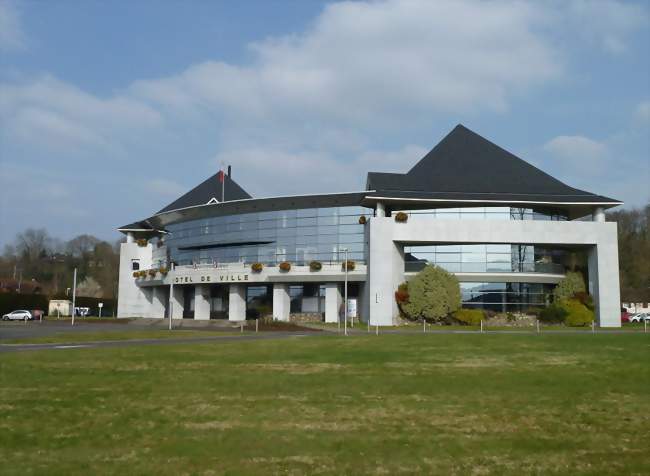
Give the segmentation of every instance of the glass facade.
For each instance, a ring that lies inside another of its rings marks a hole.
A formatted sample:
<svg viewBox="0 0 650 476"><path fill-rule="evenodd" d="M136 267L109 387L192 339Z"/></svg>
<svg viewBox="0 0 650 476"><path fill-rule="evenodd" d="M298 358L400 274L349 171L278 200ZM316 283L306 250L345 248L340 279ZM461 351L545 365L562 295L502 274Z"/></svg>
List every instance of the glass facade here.
<svg viewBox="0 0 650 476"><path fill-rule="evenodd" d="M497 312L521 312L533 307L545 307L550 301L550 296L555 285L551 284L531 283L476 283L462 282L461 287L461 299L463 307L487 309Z"/></svg>
<svg viewBox="0 0 650 476"><path fill-rule="evenodd" d="M467 208L444 208L421 210L402 210L410 215L409 219L415 220L437 218L435 219L476 220L524 220L547 221L563 221L568 220L566 216L556 212L544 212L527 208L503 207L469 207Z"/></svg>
<svg viewBox="0 0 650 476"><path fill-rule="evenodd" d="M565 270L564 264L567 259L567 250L557 249L535 245L503 244L446 244L448 245L405 246L405 272L417 272L429 263L437 265L451 272L521 272L563 274Z"/></svg>
<svg viewBox="0 0 650 476"><path fill-rule="evenodd" d="M344 260L344 249L348 249L348 258L357 262L364 262L366 249L364 225L359 224L359 216L371 216L373 211L360 207L331 207L306 209L272 211L215 217L172 224L167 227L168 234L164 240L167 246L166 257L180 265L210 263L249 263L260 262L271 266L285 260L301 266L315 260L325 263Z"/></svg>

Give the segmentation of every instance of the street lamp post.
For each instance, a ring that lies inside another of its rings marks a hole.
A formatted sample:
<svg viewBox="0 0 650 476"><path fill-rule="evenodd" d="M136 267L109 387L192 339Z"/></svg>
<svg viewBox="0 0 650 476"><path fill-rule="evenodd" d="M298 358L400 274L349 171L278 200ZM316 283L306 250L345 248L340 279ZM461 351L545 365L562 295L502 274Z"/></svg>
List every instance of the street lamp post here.
<svg viewBox="0 0 650 476"><path fill-rule="evenodd" d="M348 297L348 248L344 248L345 256L345 267L344 290L344 335L348 336L347 335L347 331Z"/></svg>
<svg viewBox="0 0 650 476"><path fill-rule="evenodd" d="M171 332L172 328L173 308L174 294L173 296L174 288L174 273L175 265L172 261L171 265L170 276L171 282L170 286L169 309L169 329Z"/></svg>
<svg viewBox="0 0 650 476"><path fill-rule="evenodd" d="M76 291L76 286L77 272L77 268L74 268L73 279L73 290L72 311L72 316L71 325L74 326L75 319Z"/></svg>

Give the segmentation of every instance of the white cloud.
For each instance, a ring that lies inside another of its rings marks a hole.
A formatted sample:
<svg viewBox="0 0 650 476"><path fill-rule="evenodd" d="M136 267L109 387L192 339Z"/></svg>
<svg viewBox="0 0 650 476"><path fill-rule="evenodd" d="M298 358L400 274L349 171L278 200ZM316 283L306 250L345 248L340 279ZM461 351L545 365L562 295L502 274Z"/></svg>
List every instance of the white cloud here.
<svg viewBox="0 0 650 476"><path fill-rule="evenodd" d="M119 146L120 139L132 133L134 129L141 130L158 126L162 121L162 115L153 108L136 99L118 95L104 100L50 76L46 75L30 81L7 83L0 83L0 120L7 125L4 129L4 135L23 144L60 147L86 147L90 145L115 148Z"/></svg>
<svg viewBox="0 0 650 476"><path fill-rule="evenodd" d="M627 51L627 40L631 33L648 24L648 11L645 5L613 0L572 0L568 1L562 0L554 21L565 24L564 28L573 38L578 37L597 46L608 53L619 54Z"/></svg>
<svg viewBox="0 0 650 476"><path fill-rule="evenodd" d="M0 51L20 50L25 48L26 44L26 39L21 24L19 12L14 2L10 0L0 0Z"/></svg>
<svg viewBox="0 0 650 476"><path fill-rule="evenodd" d="M644 122L650 122L650 101L642 101L637 105L636 110L636 117Z"/></svg>
<svg viewBox="0 0 650 476"><path fill-rule="evenodd" d="M250 46L254 59L250 65L242 66L210 61L195 65L173 77L135 82L132 93L169 107L219 110L228 115L265 120L292 120L297 113L348 122L384 122L416 112L433 113L505 109L513 94L558 77L562 67L552 49L535 30L536 21L542 14L534 5L508 2L392 0L385 2L345 2L328 5L311 28L302 34L267 39Z"/></svg>
<svg viewBox="0 0 650 476"><path fill-rule="evenodd" d="M174 199L179 197L190 190L171 180L163 178L153 178L145 181L144 187L147 191L156 195L162 198Z"/></svg>
<svg viewBox="0 0 650 476"><path fill-rule="evenodd" d="M547 142L543 147L548 151L561 158L570 160L589 161L601 158L606 152L606 146L602 143L583 136L566 136L558 136Z"/></svg>

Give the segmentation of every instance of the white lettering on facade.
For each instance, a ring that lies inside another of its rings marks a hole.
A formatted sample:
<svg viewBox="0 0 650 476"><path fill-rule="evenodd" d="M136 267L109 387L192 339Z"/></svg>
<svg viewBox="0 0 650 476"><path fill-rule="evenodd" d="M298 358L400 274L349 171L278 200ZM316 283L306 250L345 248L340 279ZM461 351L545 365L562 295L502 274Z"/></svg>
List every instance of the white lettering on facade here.
<svg viewBox="0 0 650 476"><path fill-rule="evenodd" d="M221 274L215 277L215 282L236 282L249 281L249 274ZM194 282L191 276L178 276L174 278L174 283L177 284L193 283ZM212 275L202 275L197 278L202 282L208 283L212 281Z"/></svg>

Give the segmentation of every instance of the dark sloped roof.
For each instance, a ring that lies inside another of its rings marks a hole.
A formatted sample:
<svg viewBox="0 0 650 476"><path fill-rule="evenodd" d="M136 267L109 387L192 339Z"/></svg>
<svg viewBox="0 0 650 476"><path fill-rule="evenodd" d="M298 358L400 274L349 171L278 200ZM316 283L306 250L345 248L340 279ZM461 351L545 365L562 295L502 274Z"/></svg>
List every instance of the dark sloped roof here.
<svg viewBox="0 0 650 476"><path fill-rule="evenodd" d="M616 203L618 201L570 187L463 126L459 124L438 144L405 174L368 173L367 189L376 191L371 195L410 198L428 198L450 200L499 200L535 201L565 203L569 202Z"/></svg>
<svg viewBox="0 0 650 476"><path fill-rule="evenodd" d="M184 208L207 204L214 199L217 203L222 201L222 186L225 186L224 195L225 202L236 200L248 199L253 198L244 190L228 175L221 171L209 178L173 202L158 212L161 213ZM223 184L220 178L222 173L224 178Z"/></svg>
<svg viewBox="0 0 650 476"><path fill-rule="evenodd" d="M153 230L153 228L145 221L138 221L118 228L118 231L146 231Z"/></svg>

